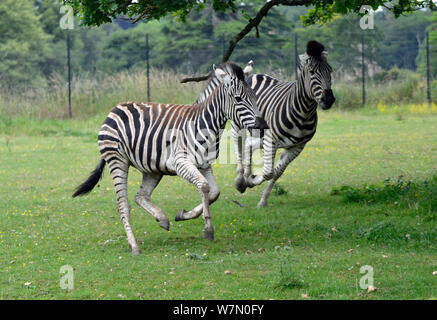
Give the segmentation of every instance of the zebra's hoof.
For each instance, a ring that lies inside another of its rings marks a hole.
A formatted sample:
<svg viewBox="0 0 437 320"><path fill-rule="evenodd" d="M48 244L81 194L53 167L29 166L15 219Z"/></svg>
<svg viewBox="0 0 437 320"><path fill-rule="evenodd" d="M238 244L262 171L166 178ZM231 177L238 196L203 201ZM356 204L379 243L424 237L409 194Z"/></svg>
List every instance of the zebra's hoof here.
<svg viewBox="0 0 437 320"><path fill-rule="evenodd" d="M214 240L214 231L211 227L211 229L205 229L203 232L205 240L206 239L212 241Z"/></svg>
<svg viewBox="0 0 437 320"><path fill-rule="evenodd" d="M168 220L166 219L167 220L163 220L158 223L160 227L164 228L165 230L169 231L169 229L170 225Z"/></svg>
<svg viewBox="0 0 437 320"><path fill-rule="evenodd" d="M244 193L247 187L244 177L240 176L236 178L235 183L235 187L240 193Z"/></svg>
<svg viewBox="0 0 437 320"><path fill-rule="evenodd" d="M141 250L137 247L136 247L132 249L132 256L137 256L141 254Z"/></svg>
<svg viewBox="0 0 437 320"><path fill-rule="evenodd" d="M264 208L268 206L267 202L261 201L260 201L257 206L257 208Z"/></svg>
<svg viewBox="0 0 437 320"><path fill-rule="evenodd" d="M248 178L247 183L248 187L251 188L252 188L259 185L264 181L263 176L257 175L252 175Z"/></svg>
<svg viewBox="0 0 437 320"><path fill-rule="evenodd" d="M184 216L187 212L187 211L183 209L177 213L175 217L175 221L181 221L185 220Z"/></svg>

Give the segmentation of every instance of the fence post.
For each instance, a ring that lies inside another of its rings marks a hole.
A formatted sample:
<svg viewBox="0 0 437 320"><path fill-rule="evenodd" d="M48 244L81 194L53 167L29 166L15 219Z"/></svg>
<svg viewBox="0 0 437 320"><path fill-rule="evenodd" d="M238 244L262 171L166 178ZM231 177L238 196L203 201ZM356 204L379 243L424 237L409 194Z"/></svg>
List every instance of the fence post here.
<svg viewBox="0 0 437 320"><path fill-rule="evenodd" d="M427 30L426 35L426 59L427 77L427 93L428 107L431 108L431 100L430 81L430 72L429 53L429 33Z"/></svg>
<svg viewBox="0 0 437 320"><path fill-rule="evenodd" d="M146 72L147 90L147 98L148 102L151 102L150 85L150 73L149 54L149 34L146 34Z"/></svg>
<svg viewBox="0 0 437 320"><path fill-rule="evenodd" d="M364 35L364 31L362 31L361 40L362 55L361 59L362 69L362 102L363 106L365 105L366 101L365 82L365 71L364 52L365 48Z"/></svg>
<svg viewBox="0 0 437 320"><path fill-rule="evenodd" d="M298 50L297 45L298 47L298 36L296 32L295 35L294 43L295 51L295 76L297 81L298 73L298 64L299 66Z"/></svg>
<svg viewBox="0 0 437 320"><path fill-rule="evenodd" d="M70 52L71 45L70 40L70 32L68 28L67 30L67 58L68 78L68 113L70 118L72 118L71 95L71 71Z"/></svg>

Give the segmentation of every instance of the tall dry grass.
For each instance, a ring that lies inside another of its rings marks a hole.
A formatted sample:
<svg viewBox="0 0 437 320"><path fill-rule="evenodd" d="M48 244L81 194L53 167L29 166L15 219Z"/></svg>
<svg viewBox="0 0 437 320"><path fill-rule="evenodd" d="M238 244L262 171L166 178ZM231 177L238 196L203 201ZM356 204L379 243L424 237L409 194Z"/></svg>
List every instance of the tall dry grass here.
<svg viewBox="0 0 437 320"><path fill-rule="evenodd" d="M426 88L426 81L417 75L413 75L404 79L380 82L367 80L366 89L366 107L376 108L379 103L386 105L406 105L423 103L427 101ZM333 84L333 91L336 98L335 107L344 110L351 110L358 109L363 107L362 100L362 84L358 81L344 82L346 81L340 81Z"/></svg>
<svg viewBox="0 0 437 320"><path fill-rule="evenodd" d="M112 75L100 73L92 75L86 74L74 77L72 81L72 111L74 118L86 118L98 114L107 114L117 103L130 101L147 102L147 89L146 75L144 71L125 71ZM55 74L49 81L50 85L45 88L19 89L0 89L0 119L11 118L52 119L62 119L68 116L68 93L67 84L61 76ZM402 79L381 82L371 81L366 84L366 107L377 108L378 103L390 105L414 104L426 102L426 90L425 81L416 74L411 73ZM178 81L187 76L170 71L151 69L151 102L170 103L193 103L206 85L206 82L182 84ZM333 83L333 88L336 98L335 108L345 110L357 109L362 107L362 94L360 82L339 80ZM280 79L293 80L293 75L288 74L282 70L270 70L266 73Z"/></svg>
<svg viewBox="0 0 437 320"><path fill-rule="evenodd" d="M147 102L147 84L145 72L130 72L126 71L111 75L98 74L93 76L87 74L72 78L72 113L75 118L82 118L101 113L107 113L120 102L134 101ZM50 84L48 88L10 89L0 89L0 117L26 117L40 119L59 119L68 117L68 90L66 81L56 74L50 80ZM182 84L178 81L185 76L168 71L152 69L150 73L150 89L152 102L169 103L193 103L202 90L206 83L196 83Z"/></svg>

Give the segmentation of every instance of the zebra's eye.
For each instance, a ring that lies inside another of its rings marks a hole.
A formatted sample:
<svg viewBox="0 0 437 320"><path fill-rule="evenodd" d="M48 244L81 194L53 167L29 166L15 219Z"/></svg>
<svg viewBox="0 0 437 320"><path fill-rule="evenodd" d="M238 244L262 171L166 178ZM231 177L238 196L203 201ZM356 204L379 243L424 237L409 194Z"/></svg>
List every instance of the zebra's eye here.
<svg viewBox="0 0 437 320"><path fill-rule="evenodd" d="M237 102L241 102L242 100L242 98L240 96L236 96L235 98Z"/></svg>

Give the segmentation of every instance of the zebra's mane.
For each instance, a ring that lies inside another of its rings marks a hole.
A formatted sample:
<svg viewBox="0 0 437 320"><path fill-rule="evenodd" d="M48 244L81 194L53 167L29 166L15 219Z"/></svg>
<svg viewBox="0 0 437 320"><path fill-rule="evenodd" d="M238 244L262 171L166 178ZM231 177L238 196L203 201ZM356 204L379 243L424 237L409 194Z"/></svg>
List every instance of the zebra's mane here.
<svg viewBox="0 0 437 320"><path fill-rule="evenodd" d="M230 61L224 63L219 67L226 71L229 75L234 76L236 76L238 80L245 81L244 73L241 67L235 63Z"/></svg>
<svg viewBox="0 0 437 320"><path fill-rule="evenodd" d="M307 48L305 53L299 56L301 69L306 66L313 68L320 68L327 69L332 72L332 70L327 60L328 53L325 49L324 45L319 42L315 40L310 40L307 44Z"/></svg>
<svg viewBox="0 0 437 320"><path fill-rule="evenodd" d="M302 67L308 66L312 68L323 67L327 68L329 71L333 71L327 60L328 53L327 51L323 51L318 59L306 53L299 55L299 60L301 69Z"/></svg>
<svg viewBox="0 0 437 320"><path fill-rule="evenodd" d="M228 62L221 64L219 67L228 73L231 77L236 77L238 80L243 81L244 84L250 88L245 79L244 73L242 68L237 64L233 62L229 61ZM207 85L197 99L195 103L199 103L205 101L211 94L220 84L219 80L217 78L214 73L209 80Z"/></svg>

